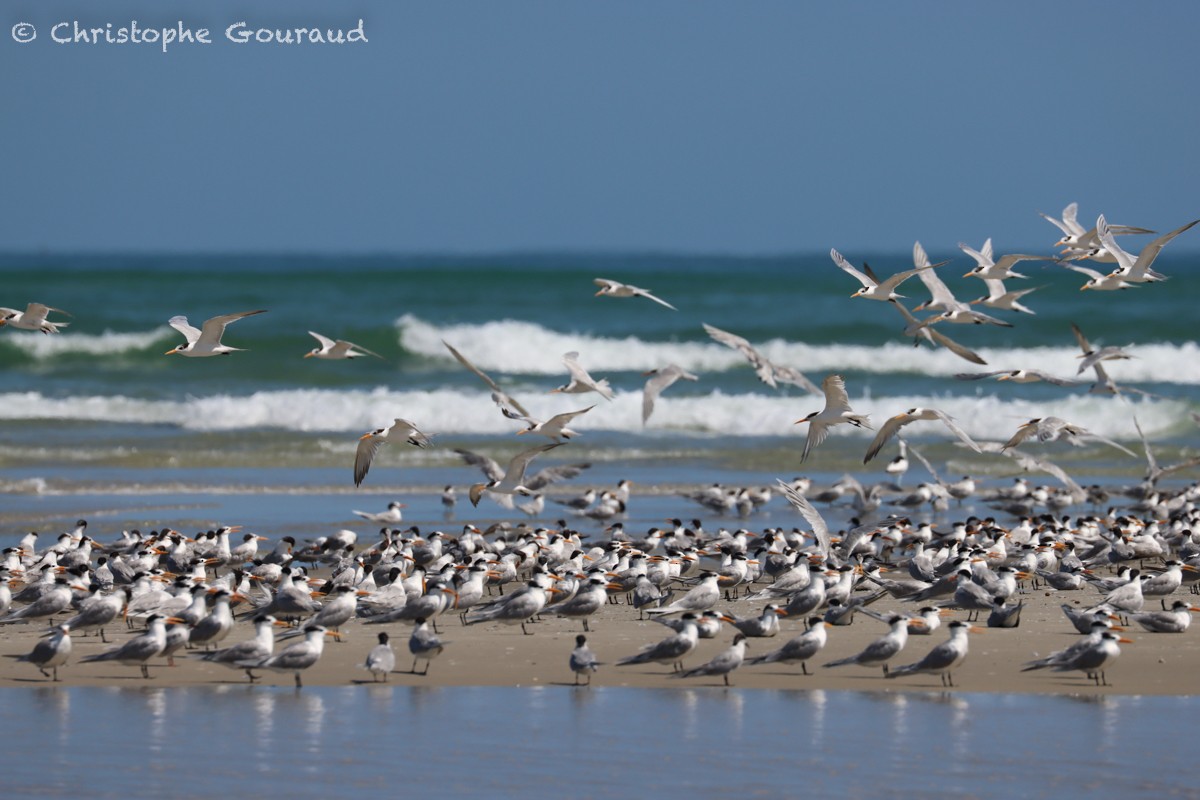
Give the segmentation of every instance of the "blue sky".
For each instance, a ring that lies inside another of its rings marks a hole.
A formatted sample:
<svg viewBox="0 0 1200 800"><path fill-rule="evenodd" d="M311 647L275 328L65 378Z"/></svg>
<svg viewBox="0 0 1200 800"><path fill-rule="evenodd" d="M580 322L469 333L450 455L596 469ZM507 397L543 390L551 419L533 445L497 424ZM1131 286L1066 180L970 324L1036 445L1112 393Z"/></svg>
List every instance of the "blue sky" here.
<svg viewBox="0 0 1200 800"><path fill-rule="evenodd" d="M1058 234L1036 214L1079 201L1082 216L1166 230L1200 216L1200 161L1197 157L1200 4L1079 2L659 2L311 0L16 2L0 13L0 93L6 108L4 192L0 192L0 250L407 252L525 250L664 250L749 253L906 250L917 237L936 250L993 236L1000 251L1049 246ZM146 24L213 28L213 45L188 47L55 45L49 27L64 19L126 26L133 17ZM221 35L227 24L353 26L362 16L370 43L337 47L232 44ZM28 45L14 42L9 30L18 22L33 23L41 35ZM1200 249L1185 236L1171 249Z"/></svg>

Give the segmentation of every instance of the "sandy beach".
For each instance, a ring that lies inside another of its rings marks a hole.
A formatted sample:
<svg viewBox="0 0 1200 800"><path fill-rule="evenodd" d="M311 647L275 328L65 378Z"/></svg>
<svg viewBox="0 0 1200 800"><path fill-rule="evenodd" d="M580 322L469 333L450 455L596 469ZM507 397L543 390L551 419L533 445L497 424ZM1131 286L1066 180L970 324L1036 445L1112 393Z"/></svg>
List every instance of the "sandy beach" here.
<svg viewBox="0 0 1200 800"><path fill-rule="evenodd" d="M1065 601L1083 607L1099 600L1095 589L1072 592L1033 590L1020 596L1026 603L1018 629L988 629L971 635L970 654L954 675L955 687L946 691L1051 694L1187 695L1196 693L1195 673L1200 664L1200 643L1194 630L1179 634L1150 634L1134 624L1123 634L1135 642L1121 646L1121 657L1106 670L1110 686L1096 686L1080 672L1020 671L1021 663L1066 647L1079 638L1058 607ZM520 627L486 623L463 627L455 615L443 616L438 624L446 649L424 676L407 672L412 663L407 647L410 624L365 625L356 620L345 628L345 642L329 641L319 662L302 674L305 686L334 686L370 682L371 676L360 666L381 629L390 632L397 657L397 670L388 677L396 685L455 686L515 686L570 685L575 678L566 665L581 623L550 617L529 627L533 635L522 635ZM826 670L819 665L856 653L885 631L885 624L860 614L851 626L829 628L829 645L808 664L810 675L801 675L799 665L744 666L731 676L737 688L891 691L943 691L939 676L929 674L885 680L880 669L850 665ZM653 621L638 621L636 611L624 605L608 605L590 621L589 645L604 664L593 678L594 686L665 687L723 686L720 678L673 679L669 667L655 664L617 667L613 663L671 632ZM173 669L162 658L150 661L152 678L144 682L136 668L109 663L79 664L79 658L109 648L95 635L73 637L73 658L58 671L63 686L194 686L247 683L243 674L178 653ZM0 656L29 653L45 625L9 625L0 630ZM30 687L50 684L32 665L5 658L0 664L0 687ZM777 637L750 639L746 658L772 650L804 629L798 621L783 619ZM736 631L726 624L718 638L704 641L684 660L687 667L698 666L728 646ZM945 625L931 636L912 636L893 666L915 662L947 635ZM741 617L757 613L763 603L742 600L720 605ZM291 674L263 672L260 685L293 685ZM871 607L880 611L911 611L910 605L884 597ZM225 644L250 638L253 626L241 619ZM107 631L110 642L119 643L129 637L120 623ZM1148 598L1145 610L1158 610L1160 601ZM1167 599L1188 598L1186 587ZM955 612L952 618L965 619L965 612Z"/></svg>

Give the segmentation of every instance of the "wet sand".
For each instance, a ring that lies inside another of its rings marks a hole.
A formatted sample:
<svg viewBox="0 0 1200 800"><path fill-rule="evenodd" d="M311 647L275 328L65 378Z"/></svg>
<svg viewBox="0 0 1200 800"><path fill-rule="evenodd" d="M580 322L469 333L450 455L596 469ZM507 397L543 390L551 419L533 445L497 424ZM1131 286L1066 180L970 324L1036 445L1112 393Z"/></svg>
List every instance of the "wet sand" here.
<svg viewBox="0 0 1200 800"><path fill-rule="evenodd" d="M1123 635L1134 640L1106 671L1110 686L1097 686L1081 672L1019 671L1023 662L1068 646L1079 638L1059 608L1064 601L1084 608L1099 601L1099 594L1091 588L1075 592L1032 590L1022 596L1026 604L1018 629L990 629L971 635L969 656L953 676L953 691L1052 694L1196 695L1196 674L1200 673L1200 626L1181 634L1150 634L1134 623ZM486 623L463 627L453 613L438 620L446 650L430 664L429 675L411 675L407 624L365 625L356 620L344 628L345 642L329 640L319 663L302 674L306 686L332 686L371 682L371 675L360 667L380 631L389 631L397 657L397 669L388 679L398 685L457 686L514 686L571 685L575 677L566 664L582 623L550 617L528 627L533 635L523 635L520 627ZM943 690L941 679L935 674L886 679L879 668L852 666L824 669L822 664L856 653L887 629L883 623L861 614L850 627L830 627L828 647L808 663L809 676L802 675L799 665L744 666L731 675L732 684L742 688L913 691ZM720 678L672 679L670 667L656 664L615 667L614 662L671 633L657 622L637 620L637 612L625 605L608 605L590 620L589 644L603 663L592 685L640 687L724 686ZM79 664L80 657L107 649L97 636L74 636L72 661L58 670L62 686L198 686L247 682L244 674L179 653L172 668L161 658L150 661L152 679L143 680L137 668L111 663ZM46 625L7 625L0 629L0 656L29 653ZM50 685L33 665L6 658L0 661L0 686L27 687ZM804 629L801 621L783 618L779 636L749 640L746 658L771 651ZM948 635L944 626L929 636L913 636L892 667L915 662ZM686 667L699 666L731 643L735 630L727 624L717 639L703 641L684 661ZM719 606L741 616L756 615L764 603L742 599ZM224 646L252 637L253 626L241 618ZM261 672L261 685L293 685L292 674ZM871 607L877 611L911 610L911 605L885 597ZM117 644L130 636L121 622L107 630L109 641ZM1159 598L1147 599L1146 610L1160 609ZM1166 600L1190 597L1185 587ZM966 612L955 611L952 618L966 619Z"/></svg>

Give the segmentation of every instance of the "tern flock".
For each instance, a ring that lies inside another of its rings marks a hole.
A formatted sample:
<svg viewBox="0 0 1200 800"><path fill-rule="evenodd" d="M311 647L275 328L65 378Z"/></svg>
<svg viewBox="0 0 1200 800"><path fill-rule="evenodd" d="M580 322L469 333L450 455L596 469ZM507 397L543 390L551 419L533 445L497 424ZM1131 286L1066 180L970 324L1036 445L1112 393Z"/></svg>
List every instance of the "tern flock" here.
<svg viewBox="0 0 1200 800"><path fill-rule="evenodd" d="M939 408L911 408L883 422L862 461L869 462L895 437L901 450L887 472L902 476L910 451L934 478L891 504L912 514L926 504L939 512L977 492L972 479L947 484L900 432L918 421L936 421L973 452L1012 458L1023 468L1058 478L1061 489L1031 488L1023 478L984 497L995 508L1020 519L1013 525L972 517L942 531L895 514L878 516L888 485L865 488L850 476L814 495L808 480L779 481L777 488L809 527L705 532L699 519L635 537L614 521L604 541L588 541L563 518L556 530L506 522L484 531L467 524L457 536L400 529L403 503L392 503L384 513L353 512L382 526L378 541L360 548L357 534L346 530L299 545L289 536L260 551L262 537L228 526L188 536L172 529L127 532L103 545L90 537L84 520L44 548L33 531L4 551L0 568L0 625L52 624L29 653L9 654L55 681L73 654L72 636L138 623L145 629L121 643L78 660L135 666L148 678L150 662L182 652L258 679L261 670L300 676L321 659L325 639L356 620L366 624L409 623L413 674L424 675L448 644L440 639L436 620L451 611L466 625L490 623L522 627L545 615L580 621L586 633L590 618L621 603L670 627L672 634L614 663L618 666L663 663L678 677L720 677L725 685L742 665L805 664L827 647L829 629L852 624L857 612L885 623L886 631L861 650L822 665L881 667L887 679L926 674L949 686L968 653L969 620L948 623L949 637L910 664L894 667L911 635L930 635L952 609L987 617L988 628L1016 628L1030 584L1055 592L1098 590L1097 602L1062 605L1080 640L1060 651L1028 661L1024 670L1080 671L1097 683L1107 683L1105 669L1120 652L1119 621L1156 633L1185 633L1196 607L1179 598L1159 612L1143 608L1148 597L1166 598L1200 577L1200 486L1161 490L1159 479L1200 463L1199 458L1160 468L1130 407L1148 466L1145 481L1127 490L1134 502L1126 511L1074 517L1061 513L1074 504L1106 502L1097 486L1086 490L1057 465L1017 449L1027 441L1100 442L1136 458L1132 450L1052 415L1027 421L1005 442L976 442ZM987 294L967 303L953 297L919 242L913 248L914 267L880 280L867 264L861 271L832 249L833 263L861 284L852 297L890 303L904 318L903 334L981 365L985 360L941 332L945 324L1013 325L974 307L1032 315L1028 289L1009 291L1003 282L1026 277L1012 270L1021 261L1050 260L1089 277L1080 290L1107 291L1142 287L1169 279L1152 267L1161 249L1200 219L1156 238L1134 255L1117 244L1115 237L1154 233L1143 228L1109 225L1102 215L1091 230L1082 229L1073 203L1053 223L1063 232L1058 256L1015 254L996 258L990 238L979 250L959 245L977 264L966 275L984 280ZM501 414L551 441L516 453L505 465L462 449L457 454L488 477L467 492L476 506L484 496L537 517L544 511L543 487L579 475L589 464L554 466L529 475L531 462L571 440L593 405L538 420L450 343L449 353L488 385ZM839 424L872 428L869 416L852 410L842 376L828 374L820 384L825 406L796 421L810 426L799 462L809 457ZM228 325L264 309L216 316L196 329L181 315L168 320L187 340L166 353L205 358L240 351L221 342ZM354 483L361 486L383 444L432 447L433 437L399 416L389 425L362 435L354 458ZM705 324L711 338L742 353L767 385L790 384L815 394L818 386L792 367L774 364L738 335ZM1106 374L1104 362L1133 357L1121 347L1095 348L1072 323L1081 351L1078 375L1095 371L1088 391L1117 396L1140 390L1119 386ZM748 515L772 499L773 491L715 487L686 495L715 513ZM625 513L631 486L625 480L614 489L560 501L567 514L609 522ZM33 302L23 311L0 307L0 326L57 335L67 324L47 317L66 312ZM552 392L614 397L606 379L595 380L572 351L562 357L570 380ZM672 364L646 373L642 422L649 420L657 398L676 381L702 379ZM962 380L1043 381L1071 389L1089 382L1021 368L957 375ZM812 503L850 499L864 523L834 534ZM372 680L386 680L397 664L388 633L381 632L362 665ZM309 330L319 345L305 357L345 360L378 353ZM779 635L781 616L803 620L803 630L771 652L746 659L747 641ZM682 661L727 624L737 631L730 648L687 670ZM566 663L577 684L603 666L580 633ZM647 299L669 310L676 308L646 289L598 277L599 297ZM932 297L909 310L897 289L916 276ZM740 618L717 606L739 600L767 603L760 614ZM230 645L238 620L252 620L253 636ZM1106 273L1079 266L1082 260L1117 265ZM887 599L901 605L886 614L869 607ZM458 498L449 486L442 502L451 508ZM903 580L883 576L888 570L908 573ZM277 650L275 641L299 640Z"/></svg>

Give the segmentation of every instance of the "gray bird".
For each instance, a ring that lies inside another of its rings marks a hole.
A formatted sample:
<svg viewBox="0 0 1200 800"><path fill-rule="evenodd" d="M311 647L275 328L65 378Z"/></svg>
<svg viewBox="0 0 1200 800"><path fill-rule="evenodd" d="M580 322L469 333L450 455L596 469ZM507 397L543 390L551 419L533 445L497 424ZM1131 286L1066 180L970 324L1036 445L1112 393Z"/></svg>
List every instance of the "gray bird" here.
<svg viewBox="0 0 1200 800"><path fill-rule="evenodd" d="M767 663L800 664L804 675L809 675L805 662L813 657L823 649L827 641L827 624L819 617L811 617L809 621L809 630L789 640L781 647L769 653L751 659L747 664L754 665Z"/></svg>
<svg viewBox="0 0 1200 800"><path fill-rule="evenodd" d="M147 662L163 653L167 643L166 630L166 618L153 613L148 619L146 632L129 640L120 646L81 659L81 663L113 661L129 666L139 666L143 678L150 678Z"/></svg>
<svg viewBox="0 0 1200 800"><path fill-rule="evenodd" d="M429 628L424 618L415 619L416 624L408 642L408 648L414 658L411 670L412 674L428 675L429 662L442 653L446 645ZM418 660L425 660L425 669L420 673L415 672Z"/></svg>
<svg viewBox="0 0 1200 800"><path fill-rule="evenodd" d="M675 675L674 677L685 678L721 675L725 686L730 686L729 675L741 666L744 660L747 638L744 634L738 633L735 637L731 646L720 653L708 662L700 666Z"/></svg>
<svg viewBox="0 0 1200 800"><path fill-rule="evenodd" d="M575 675L575 684L578 685L580 675L587 675L586 685L590 685L592 675L602 663L598 661L588 645L586 637L581 634L575 638L576 645L570 656L569 663L570 668Z"/></svg>
<svg viewBox="0 0 1200 800"><path fill-rule="evenodd" d="M373 680L387 681L389 673L395 669L395 654L389 642L389 636L387 632L379 632L378 637L378 644L369 652L363 667L372 674Z"/></svg>
<svg viewBox="0 0 1200 800"><path fill-rule="evenodd" d="M962 663L968 653L968 632L980 630L960 621L954 621L949 624L950 638L936 646L919 661L913 664L902 666L887 672L886 678L894 678L923 673L939 674L943 686L954 686L951 671Z"/></svg>
<svg viewBox="0 0 1200 800"><path fill-rule="evenodd" d="M38 668L42 675L58 682L57 668L66 663L72 651L72 644L69 632L69 625L65 623L52 629L37 643L32 651L25 655L10 655L10 657L22 662L32 663Z"/></svg>
<svg viewBox="0 0 1200 800"><path fill-rule="evenodd" d="M683 630L654 644L647 645L638 654L619 660L616 665L621 666L651 663L672 664L674 671L681 671L679 664L683 658L695 649L699 636L694 614L686 613L683 617Z"/></svg>

